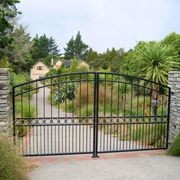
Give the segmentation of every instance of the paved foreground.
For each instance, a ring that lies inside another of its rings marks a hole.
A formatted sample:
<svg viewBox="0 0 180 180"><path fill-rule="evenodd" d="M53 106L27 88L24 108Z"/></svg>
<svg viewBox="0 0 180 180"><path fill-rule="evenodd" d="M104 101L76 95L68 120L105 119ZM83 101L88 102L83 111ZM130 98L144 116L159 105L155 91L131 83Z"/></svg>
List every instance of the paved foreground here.
<svg viewBox="0 0 180 180"><path fill-rule="evenodd" d="M31 180L180 180L180 158L176 157L166 156L163 151L158 151L154 152L150 152L141 152L110 154L100 154L100 158L92 159L90 155L63 156L50 157L30 158L31 161L38 161L40 164L38 168L28 174Z"/></svg>

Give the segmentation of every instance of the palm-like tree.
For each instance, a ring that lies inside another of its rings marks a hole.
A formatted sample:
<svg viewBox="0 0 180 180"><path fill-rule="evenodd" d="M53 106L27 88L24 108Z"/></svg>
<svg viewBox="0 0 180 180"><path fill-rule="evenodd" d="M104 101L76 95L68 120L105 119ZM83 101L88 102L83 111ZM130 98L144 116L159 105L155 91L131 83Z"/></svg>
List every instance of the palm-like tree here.
<svg viewBox="0 0 180 180"><path fill-rule="evenodd" d="M159 42L148 42L150 43L146 43L142 46L136 49L136 62L140 64L139 65L141 70L140 74L146 79L155 82L153 85L151 94L153 109L153 113L156 117L157 112L157 108L159 100L158 101L159 91L159 85L155 83L158 83L166 85L167 85L168 81L168 73L174 66L174 65L178 63L176 61L175 63L176 53L170 46L166 46Z"/></svg>
<svg viewBox="0 0 180 180"><path fill-rule="evenodd" d="M168 73L174 66L174 65L178 63L175 60L176 57L177 59L176 53L170 46L166 46L159 42L148 42L150 43L146 43L143 47L137 49L136 58L140 64L141 70L141 74L145 79L150 80L154 82L162 84L167 85L168 81Z"/></svg>

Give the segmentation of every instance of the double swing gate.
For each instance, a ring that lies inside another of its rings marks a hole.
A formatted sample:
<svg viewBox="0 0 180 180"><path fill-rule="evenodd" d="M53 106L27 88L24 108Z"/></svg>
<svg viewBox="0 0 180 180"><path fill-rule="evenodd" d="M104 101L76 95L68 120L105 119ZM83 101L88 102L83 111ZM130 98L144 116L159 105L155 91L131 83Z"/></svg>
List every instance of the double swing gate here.
<svg viewBox="0 0 180 180"><path fill-rule="evenodd" d="M55 155L72 154L79 154L92 153L93 157L97 157L99 153L113 152L134 151L145 150L166 149L168 145L169 113L170 103L170 88L160 84L134 77L119 74L99 72L86 72L82 73L63 74L56 76L47 77L17 85L13 87L13 130L14 142L19 148L21 154L27 156Z"/></svg>

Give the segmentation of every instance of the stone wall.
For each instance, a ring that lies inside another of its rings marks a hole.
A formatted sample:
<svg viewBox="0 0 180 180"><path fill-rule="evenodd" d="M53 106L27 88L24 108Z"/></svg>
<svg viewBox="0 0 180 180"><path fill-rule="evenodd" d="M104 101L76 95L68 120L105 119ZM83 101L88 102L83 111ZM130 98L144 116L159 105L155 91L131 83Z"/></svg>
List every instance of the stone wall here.
<svg viewBox="0 0 180 180"><path fill-rule="evenodd" d="M174 139L180 131L180 71L173 71L169 72L169 78L168 76L169 85L171 88L172 93L171 96L170 116L169 139L169 144L171 144L172 143Z"/></svg>
<svg viewBox="0 0 180 180"><path fill-rule="evenodd" d="M8 129L9 121L8 123L9 117L9 91L10 87L9 82L10 77L9 76L9 69L5 68L0 68L0 133L7 134L8 134Z"/></svg>

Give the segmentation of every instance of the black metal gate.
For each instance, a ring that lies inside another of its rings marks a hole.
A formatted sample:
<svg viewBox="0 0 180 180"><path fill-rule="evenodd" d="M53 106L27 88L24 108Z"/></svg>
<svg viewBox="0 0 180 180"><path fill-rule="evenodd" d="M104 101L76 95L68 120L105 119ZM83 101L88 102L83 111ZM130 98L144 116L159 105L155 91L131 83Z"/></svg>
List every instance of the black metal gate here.
<svg viewBox="0 0 180 180"><path fill-rule="evenodd" d="M125 75L111 73L97 72L86 72L84 73L62 74L62 75L43 78L18 85L13 87L13 122L14 142L18 145L22 155L30 156L53 155L93 153L93 157L97 157L98 153L114 152L133 151L162 149L166 149L168 145L169 115L170 105L170 88L166 86L142 79Z"/></svg>

